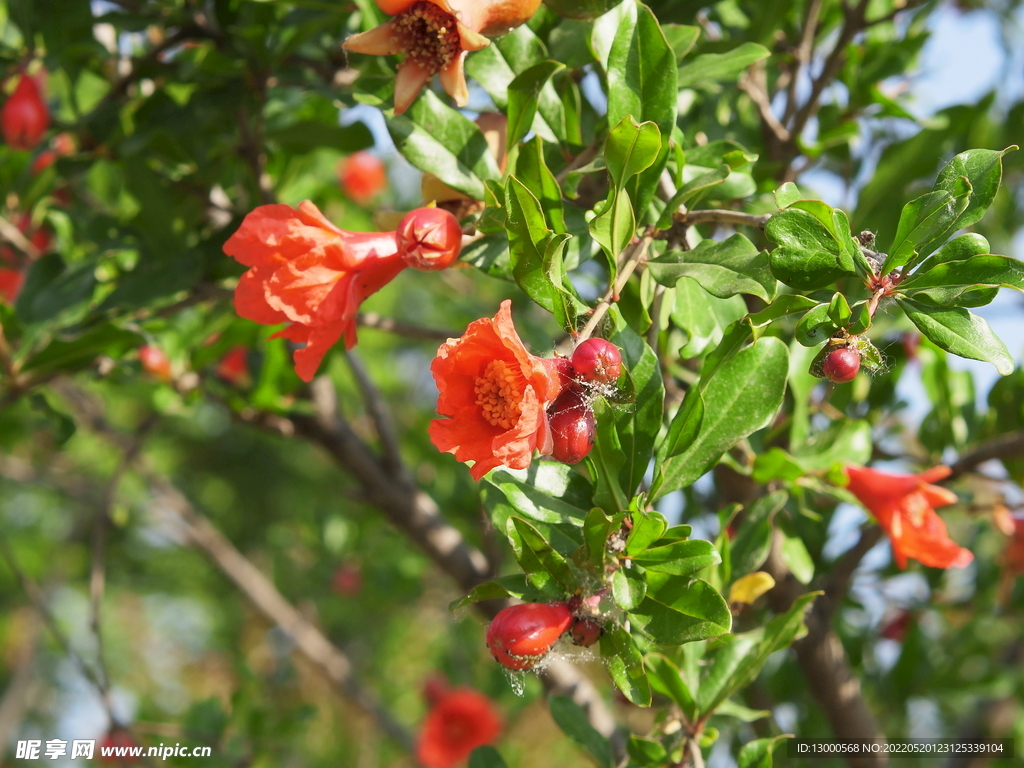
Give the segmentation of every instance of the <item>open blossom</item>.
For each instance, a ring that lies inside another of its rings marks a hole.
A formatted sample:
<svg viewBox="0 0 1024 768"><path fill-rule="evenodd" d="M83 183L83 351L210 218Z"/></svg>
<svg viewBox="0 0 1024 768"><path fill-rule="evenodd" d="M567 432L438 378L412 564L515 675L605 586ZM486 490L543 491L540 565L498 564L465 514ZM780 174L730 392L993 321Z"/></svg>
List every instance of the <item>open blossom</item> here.
<svg viewBox="0 0 1024 768"><path fill-rule="evenodd" d="M949 538L945 524L935 511L935 507L948 505L957 502L957 496L949 490L929 484L949 476L950 467L938 466L917 475L892 474L850 464L845 470L849 480L848 488L876 518L883 529L890 537L896 561L900 568L905 568L909 559L915 559L927 566L941 568L965 566L973 560L972 552L958 545Z"/></svg>
<svg viewBox="0 0 1024 768"><path fill-rule="evenodd" d="M545 409L570 382L560 361L535 357L526 350L512 323L510 301L505 299L495 317L474 321L460 338L450 340L441 346L431 368L439 390L438 413L449 418L431 421L429 431L432 442L441 451L453 453L459 461L475 461L470 473L477 481L497 466L523 470L529 466L534 450L550 454L554 445Z"/></svg>
<svg viewBox="0 0 1024 768"><path fill-rule="evenodd" d="M464 762L475 748L490 743L496 739L501 731L501 720L492 701L484 695L468 687L447 688L443 682L429 690L432 705L420 733L416 749L419 762L427 768L454 768Z"/></svg>
<svg viewBox="0 0 1024 768"><path fill-rule="evenodd" d="M395 83L395 114L401 114L411 105L427 82L437 73L444 90L461 106L468 104L468 91L465 78L464 63L467 53L486 47L490 42L485 35L501 35L527 21L539 7L540 0L375 0L382 11L393 16L388 22L369 31L350 36L342 46L353 52L376 55L403 54Z"/></svg>
<svg viewBox="0 0 1024 768"><path fill-rule="evenodd" d="M294 354L297 375L310 382L327 351L344 336L347 349L356 344L356 315L362 302L397 276L406 267L441 269L457 257L461 243L461 231L451 215L439 209L418 209L408 214L400 226L404 239L395 232L357 233L342 230L332 225L312 203L305 200L297 209L281 204L260 206L247 215L238 231L224 244L224 252L250 268L240 279L235 292L235 308L239 315L268 326L287 322L289 326L273 335L306 345ZM423 240L427 240L433 255L429 268L422 265Z"/></svg>

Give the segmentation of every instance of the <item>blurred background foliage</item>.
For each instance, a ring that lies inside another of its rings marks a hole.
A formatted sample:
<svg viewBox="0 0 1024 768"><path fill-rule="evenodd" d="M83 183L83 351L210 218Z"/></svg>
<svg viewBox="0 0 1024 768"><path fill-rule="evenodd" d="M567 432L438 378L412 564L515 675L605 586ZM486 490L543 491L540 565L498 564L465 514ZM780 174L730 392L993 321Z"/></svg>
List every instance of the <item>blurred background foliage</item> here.
<svg viewBox="0 0 1024 768"><path fill-rule="evenodd" d="M510 766L588 766L590 760L552 724L534 677L519 698L483 648L481 621L467 609L446 610L462 592L421 551L361 498L360 487L316 445L254 428L252 420L301 408L307 393L293 372L286 343L233 313L229 288L242 270L220 246L256 204L312 200L342 229L370 230L375 210L405 210L419 203L418 172L393 151L378 110L359 102L394 63L360 56L361 82L340 48L341 40L383 18L372 3L228 0L0 1L0 73L13 76L26 63L43 83L52 121L45 143L29 153L0 146L0 214L50 234L50 245L32 261L16 305L0 304L0 326L23 375L7 378L0 394L0 525L7 555L0 569L0 687L13 708L0 712L0 761L8 762L14 739L102 738L112 723L75 659L94 667L100 654L89 608L97 521L107 513L102 626L110 711L145 743L215 744L209 766L402 766L412 759L294 655L289 637L266 622L159 511L163 496L104 434L113 429L189 499L345 653L399 721L414 729L426 711L421 685L436 670L499 701L507 726L499 747ZM770 192L787 179L850 212L854 228L892 235L903 203L929 187L942 163L963 149L1024 144L1023 15L1012 0L961 2L871 0L869 18L888 18L857 36L794 146L778 146L739 82L742 65L680 91L678 124L688 146L729 139L760 158L750 169L756 190L741 206L751 212L773 211ZM953 735L981 723L1024 738L1022 622L1024 590L999 564L1006 538L986 518L994 503L1021 506L1019 485L973 478L963 508L948 517L955 539L977 555L967 571L896 570L885 543L869 555L838 615L837 627L875 713L893 735ZM918 341L908 325L881 323L887 372L836 391L829 402L839 413L871 420L879 458L949 461L987 437L1024 428L1024 373L1000 379ZM400 426L401 452L417 481L474 544L510 563L482 519L477 488L463 467L430 446L426 431L436 397L428 367L437 343L364 326L356 352ZM517 326L534 353L548 353L559 338L554 322L511 283L467 268L403 275L365 304L365 312L454 335L513 295ZM788 60L798 45L809 5L819 8L818 41L834 42L845 18L841 2L668 0L649 4L662 23L701 27L690 57L725 53L746 42L765 45L773 57L754 65L752 78ZM824 738L829 730L790 654L776 655L743 699L773 716L750 725L724 716L710 765L730 765L735 743L779 732ZM809 498L792 520L817 568L834 560L853 540L863 512ZM571 44L587 22L568 22L543 9L530 27L578 76L585 115L602 116L606 97L597 64ZM1003 192L978 228L997 252L1017 256L1024 245L1024 152L1006 155ZM729 488L708 478L663 502L663 511L713 538ZM390 184L371 203L357 204L338 183L337 162L371 146L387 163ZM370 415L345 354L336 349L325 364L345 415L359 436L376 446ZM1020 360L1020 298L1005 296L986 315ZM41 586L46 604L74 651L69 655L43 627L10 562ZM242 346L251 383L218 374L220 360ZM169 357L171 376L146 371L137 351L156 346ZM641 734L654 716L615 699L616 715ZM928 85L922 63L957 62L956 79ZM982 83L972 68L990 47L1002 64ZM599 663L587 669L611 701L615 697ZM472 85L471 110L488 109L488 94ZM1004 462L1013 482L1024 481L1024 461ZM597 268L581 275L581 290L603 278ZM970 34L937 33L967 21Z"/></svg>

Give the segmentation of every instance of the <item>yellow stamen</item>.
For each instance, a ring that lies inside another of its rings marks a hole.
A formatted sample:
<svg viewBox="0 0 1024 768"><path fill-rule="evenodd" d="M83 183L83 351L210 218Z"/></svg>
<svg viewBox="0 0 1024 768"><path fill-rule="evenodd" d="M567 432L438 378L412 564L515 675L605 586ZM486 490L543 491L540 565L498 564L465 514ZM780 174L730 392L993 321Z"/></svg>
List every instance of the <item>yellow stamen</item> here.
<svg viewBox="0 0 1024 768"><path fill-rule="evenodd" d="M392 23L403 40L404 53L429 73L435 74L451 62L461 51L461 42L454 17L433 4L421 0L393 19Z"/></svg>
<svg viewBox="0 0 1024 768"><path fill-rule="evenodd" d="M522 390L505 362L501 360L493 360L487 366L482 376L477 377L474 391L477 395L476 404L480 406L483 418L492 425L510 429L516 425L521 414Z"/></svg>

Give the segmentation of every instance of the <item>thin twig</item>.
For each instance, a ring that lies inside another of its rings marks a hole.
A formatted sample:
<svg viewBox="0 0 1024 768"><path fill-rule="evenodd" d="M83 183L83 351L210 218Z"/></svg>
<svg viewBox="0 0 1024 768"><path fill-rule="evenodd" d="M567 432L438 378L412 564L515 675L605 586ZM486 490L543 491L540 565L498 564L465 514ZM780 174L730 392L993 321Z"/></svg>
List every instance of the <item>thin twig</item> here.
<svg viewBox="0 0 1024 768"><path fill-rule="evenodd" d="M801 38L796 50L794 68L787 86L786 105L783 120L788 122L796 112L796 91L801 72L810 64L813 52L814 37L817 31L817 24L822 0L810 0L804 24L801 33Z"/></svg>
<svg viewBox="0 0 1024 768"><path fill-rule="evenodd" d="M1024 429L995 436L987 440L971 451L963 455L955 462L951 466L952 471L947 480L952 480L973 469L984 462L994 459L1012 458L1024 455Z"/></svg>
<svg viewBox="0 0 1024 768"><path fill-rule="evenodd" d="M751 98L758 110L762 120L780 142L784 143L790 141L790 133L779 120L774 113L773 109L767 94L755 80L749 72L745 72L741 77L738 83L739 88Z"/></svg>
<svg viewBox="0 0 1024 768"><path fill-rule="evenodd" d="M560 186L571 172L586 165L592 161L598 156L601 145L596 142L585 148L561 171L555 176Z"/></svg>
<svg viewBox="0 0 1024 768"><path fill-rule="evenodd" d="M709 209L705 210L694 210L674 217L676 221L688 225L694 225L706 223L733 225L750 226L762 229L770 218L771 214L751 214L723 209Z"/></svg>
<svg viewBox="0 0 1024 768"><path fill-rule="evenodd" d="M345 355L358 385L368 412L373 422L383 450L382 463L387 470L402 478L403 482L409 482L401 456L400 445L389 410L380 391L369 376L358 354L350 350ZM334 389L333 383L327 375L315 378L313 386L324 385Z"/></svg>
<svg viewBox="0 0 1024 768"><path fill-rule="evenodd" d="M578 335L577 341L582 342L591 336L613 303L617 301L626 284L638 265L646 258L647 251L654 238L652 230L623 250L620 256L616 279L599 302L585 325Z"/></svg>
<svg viewBox="0 0 1024 768"><path fill-rule="evenodd" d="M460 332L441 329L428 328L385 317L373 312L357 314L357 324L362 327L372 328L385 331L408 338L430 341L444 342L451 338L461 336Z"/></svg>
<svg viewBox="0 0 1024 768"><path fill-rule="evenodd" d="M41 257L42 253L20 229L0 214L0 239L6 240L31 259L35 260Z"/></svg>

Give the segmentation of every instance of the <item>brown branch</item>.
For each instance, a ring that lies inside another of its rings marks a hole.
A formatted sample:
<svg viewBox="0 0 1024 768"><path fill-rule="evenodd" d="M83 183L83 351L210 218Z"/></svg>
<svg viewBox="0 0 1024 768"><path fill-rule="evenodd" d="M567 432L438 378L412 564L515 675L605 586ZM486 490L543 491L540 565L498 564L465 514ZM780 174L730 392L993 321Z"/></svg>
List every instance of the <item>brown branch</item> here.
<svg viewBox="0 0 1024 768"><path fill-rule="evenodd" d="M739 226L750 226L762 229L770 218L771 214L750 214L724 209L709 209L707 210L695 210L682 214L678 214L674 217L675 221L687 225L694 225L706 223L712 223Z"/></svg>
<svg viewBox="0 0 1024 768"><path fill-rule="evenodd" d="M346 357L362 395L368 412L372 420L383 450L381 462L385 470L402 477L403 481L411 482L401 458L400 443L388 408L380 391L369 376L359 356L353 351L347 351ZM329 389L331 399L336 400L335 390L329 377L322 376L315 379L312 386ZM333 411L337 410L335 401Z"/></svg>
<svg viewBox="0 0 1024 768"><path fill-rule="evenodd" d="M20 251L28 256L30 259L35 260L41 257L42 253L20 229L3 216L0 216L0 239L7 241Z"/></svg>
<svg viewBox="0 0 1024 768"><path fill-rule="evenodd" d="M591 336L612 304L616 302L629 279L637 267L646 257L647 251L654 238L652 230L635 242L626 247L620 255L616 279L594 309L590 317L577 337L577 342L582 342Z"/></svg>
<svg viewBox="0 0 1024 768"><path fill-rule="evenodd" d="M884 533L880 526L873 524L863 528L858 542L849 550L842 555L833 567L822 587L825 593L825 602L829 613L833 612L848 592L852 576L863 558L882 538Z"/></svg>
<svg viewBox="0 0 1024 768"><path fill-rule="evenodd" d="M814 42L821 5L821 0L810 0L804 24L801 33L801 38L795 53L795 65L787 85L786 105L783 120L787 121L792 118L796 110L796 90L801 72L810 64L812 58ZM788 138L782 140L788 141Z"/></svg>
<svg viewBox="0 0 1024 768"><path fill-rule="evenodd" d="M995 436L987 440L971 451L961 456L951 467L952 471L947 480L952 480L974 469L979 465L987 461L994 459L1012 458L1024 455L1024 429Z"/></svg>
<svg viewBox="0 0 1024 768"><path fill-rule="evenodd" d="M362 327L372 328L392 333L396 335L418 340L444 342L452 338L460 336L462 332L428 328L385 317L373 312L357 314L357 324Z"/></svg>
<svg viewBox="0 0 1024 768"><path fill-rule="evenodd" d="M380 727L407 750L413 752L413 740L408 731L383 708L376 696L355 679L352 665L347 656L334 645L281 594L269 579L235 548L225 536L194 508L184 495L163 478L150 471L144 471L145 476L161 495L159 504L154 505L154 510L171 511L183 527L188 541L203 552L236 586L265 617L286 632L302 655L318 668L343 695L371 717Z"/></svg>
<svg viewBox="0 0 1024 768"><path fill-rule="evenodd" d="M790 133L775 115L767 93L748 71L739 78L738 87L747 94L757 107L763 123L781 144L790 141Z"/></svg>

